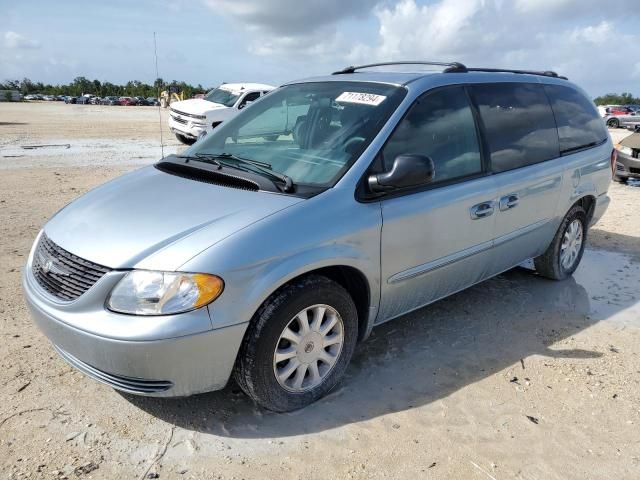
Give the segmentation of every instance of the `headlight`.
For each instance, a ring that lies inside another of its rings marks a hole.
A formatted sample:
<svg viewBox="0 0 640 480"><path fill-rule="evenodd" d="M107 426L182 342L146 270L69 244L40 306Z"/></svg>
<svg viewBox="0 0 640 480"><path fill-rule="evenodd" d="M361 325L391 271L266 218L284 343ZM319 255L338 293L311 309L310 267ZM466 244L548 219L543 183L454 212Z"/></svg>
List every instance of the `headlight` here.
<svg viewBox="0 0 640 480"><path fill-rule="evenodd" d="M199 308L212 302L221 294L224 288L224 283L222 279L214 275L196 273L164 272L135 270L126 274L113 289L107 301L107 307L113 311L123 313L141 315L163 315L180 313Z"/></svg>
<svg viewBox="0 0 640 480"><path fill-rule="evenodd" d="M633 153L632 149L630 147L619 145L615 146L617 147L618 151L624 154L628 155L632 155Z"/></svg>

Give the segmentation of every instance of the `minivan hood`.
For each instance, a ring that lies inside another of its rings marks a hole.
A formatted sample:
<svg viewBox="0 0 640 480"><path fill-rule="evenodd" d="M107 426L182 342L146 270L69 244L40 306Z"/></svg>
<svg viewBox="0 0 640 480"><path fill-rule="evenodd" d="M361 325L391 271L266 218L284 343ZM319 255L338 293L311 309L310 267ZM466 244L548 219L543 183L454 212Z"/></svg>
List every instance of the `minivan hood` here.
<svg viewBox="0 0 640 480"><path fill-rule="evenodd" d="M301 201L300 198L271 193L250 191L210 184L183 178L162 172L151 166L120 177L87 193L64 208L47 223L44 229L50 239L64 249L80 257L111 268L140 268L162 270L175 270L202 251L254 222Z"/></svg>
<svg viewBox="0 0 640 480"><path fill-rule="evenodd" d="M197 115L203 115L207 112L212 110L224 108L230 108L220 104L212 102L202 99L189 99L184 101L174 102L170 104L171 108L181 112Z"/></svg>

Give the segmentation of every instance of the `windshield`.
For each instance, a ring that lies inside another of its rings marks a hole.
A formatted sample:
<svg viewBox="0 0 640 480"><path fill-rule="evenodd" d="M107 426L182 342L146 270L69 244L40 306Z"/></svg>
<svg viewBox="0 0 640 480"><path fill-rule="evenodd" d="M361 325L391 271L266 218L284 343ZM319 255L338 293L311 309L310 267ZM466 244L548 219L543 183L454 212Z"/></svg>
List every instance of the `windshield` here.
<svg viewBox="0 0 640 480"><path fill-rule="evenodd" d="M206 137L184 152L188 155L212 155L227 154L268 164L274 172L286 175L296 184L326 187L332 186L363 152L407 93L404 88L388 85L359 82L325 82L296 84L282 87L266 95L231 120L222 124Z"/></svg>
<svg viewBox="0 0 640 480"><path fill-rule="evenodd" d="M232 107L238 99L239 95L232 92L221 87L214 89L207 93L204 98L205 100L216 103L221 104L228 107Z"/></svg>

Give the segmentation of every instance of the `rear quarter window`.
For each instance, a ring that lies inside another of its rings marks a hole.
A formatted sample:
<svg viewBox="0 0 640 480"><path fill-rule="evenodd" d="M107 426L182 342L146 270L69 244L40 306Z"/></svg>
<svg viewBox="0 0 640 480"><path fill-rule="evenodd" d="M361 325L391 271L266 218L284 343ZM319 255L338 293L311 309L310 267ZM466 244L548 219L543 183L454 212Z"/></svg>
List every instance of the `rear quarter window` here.
<svg viewBox="0 0 640 480"><path fill-rule="evenodd" d="M523 167L559 157L559 147L557 130L552 110L547 97L541 85L520 83L495 83L497 84L475 85L470 88L482 121L490 153L492 171L501 172Z"/></svg>
<svg viewBox="0 0 640 480"><path fill-rule="evenodd" d="M599 115L595 105L581 93L573 88L557 85L545 85L544 88L550 100L557 124L561 153L565 154L602 143L607 140L607 132L604 122Z"/></svg>

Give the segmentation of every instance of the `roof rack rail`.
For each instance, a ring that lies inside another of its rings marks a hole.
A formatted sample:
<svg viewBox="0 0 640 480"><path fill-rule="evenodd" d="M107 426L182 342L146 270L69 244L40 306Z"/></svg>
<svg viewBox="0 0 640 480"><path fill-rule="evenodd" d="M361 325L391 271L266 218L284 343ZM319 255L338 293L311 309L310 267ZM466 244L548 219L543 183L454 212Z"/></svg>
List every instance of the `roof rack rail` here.
<svg viewBox="0 0 640 480"><path fill-rule="evenodd" d="M478 72L501 73L505 73L526 74L544 76L568 80L567 77L558 75L555 71L537 71L493 68L475 67L467 67L463 64L459 62L440 62L418 61L399 61L395 62L386 62L369 64L357 66L350 66L338 71L332 73L333 75L344 74L352 74L357 70L383 66L406 65L424 65L445 67L442 73L457 73Z"/></svg>
<svg viewBox="0 0 640 480"><path fill-rule="evenodd" d="M456 62L439 62L417 61L398 61L396 62L386 62L362 65L358 66L350 66L338 71L332 73L333 75L344 74L350 74L355 73L356 70L383 66L406 65L425 65L446 67L443 72L460 72L468 70L462 63Z"/></svg>
<svg viewBox="0 0 640 480"><path fill-rule="evenodd" d="M526 70L504 69L495 68L473 67L468 67L465 71L472 72L479 72L502 73L507 73L524 74L544 76L568 80L567 76L559 76L556 72L552 71L538 71Z"/></svg>

